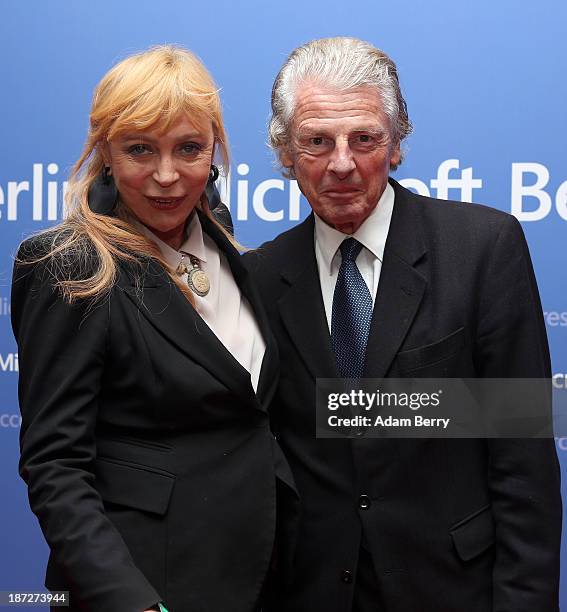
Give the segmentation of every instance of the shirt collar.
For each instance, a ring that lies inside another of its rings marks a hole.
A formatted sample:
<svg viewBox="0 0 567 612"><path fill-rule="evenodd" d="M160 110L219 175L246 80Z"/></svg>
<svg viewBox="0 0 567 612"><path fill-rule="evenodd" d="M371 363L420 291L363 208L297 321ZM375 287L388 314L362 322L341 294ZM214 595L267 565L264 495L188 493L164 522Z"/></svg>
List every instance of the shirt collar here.
<svg viewBox="0 0 567 612"><path fill-rule="evenodd" d="M159 238L144 225L137 221L136 224L143 233L151 240L157 244L166 262L175 270L182 259L181 251L193 255L203 262L207 262L206 251L204 241L202 228L197 214L193 213L188 222L186 228L186 236L185 240L178 251L174 249Z"/></svg>
<svg viewBox="0 0 567 612"><path fill-rule="evenodd" d="M341 243L347 238L353 237L357 240L378 259L382 261L394 204L395 194L393 187L388 183L377 204L369 215L353 235L345 234L326 224L318 215L314 213L315 225L315 239L320 249L325 268L331 275L333 260Z"/></svg>

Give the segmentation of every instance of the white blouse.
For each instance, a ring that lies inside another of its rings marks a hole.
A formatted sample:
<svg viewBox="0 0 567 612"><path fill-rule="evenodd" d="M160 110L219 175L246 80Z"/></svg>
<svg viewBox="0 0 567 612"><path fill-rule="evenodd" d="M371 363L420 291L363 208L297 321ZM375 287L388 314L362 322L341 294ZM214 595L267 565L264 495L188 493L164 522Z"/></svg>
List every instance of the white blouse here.
<svg viewBox="0 0 567 612"><path fill-rule="evenodd" d="M196 311L226 348L249 373L254 392L257 388L266 346L250 305L241 292L233 277L228 261L216 244L208 235L204 234L197 214L193 214L186 228L187 236L178 252L157 237L146 227L140 224L143 233L158 245L164 258L173 269L177 268L183 257L182 252L188 253L200 259L200 267L207 275L210 281L210 289L207 295L202 297L193 292ZM187 283L187 272L180 277ZM184 260L188 264L188 258L186 254ZM187 307L192 308L188 302Z"/></svg>

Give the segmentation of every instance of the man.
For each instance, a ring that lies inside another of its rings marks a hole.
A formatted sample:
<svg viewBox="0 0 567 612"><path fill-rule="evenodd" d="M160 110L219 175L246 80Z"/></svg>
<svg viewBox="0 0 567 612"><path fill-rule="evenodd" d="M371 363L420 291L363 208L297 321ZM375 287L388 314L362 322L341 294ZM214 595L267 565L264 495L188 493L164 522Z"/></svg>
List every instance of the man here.
<svg viewBox="0 0 567 612"><path fill-rule="evenodd" d="M366 42L347 38L314 40L292 52L273 85L270 139L288 176L295 177L314 212L305 221L250 255L280 348L281 378L273 415L274 429L294 471L302 509L294 546L293 573L274 608L288 612L549 612L558 610L558 576L561 511L558 467L553 440L469 439L317 439L315 429L315 379L336 377L527 378L550 377L549 355L537 288L525 240L518 222L508 214L485 207L430 199L410 193L387 175L401 162L401 142L411 129L395 66L385 54Z"/></svg>

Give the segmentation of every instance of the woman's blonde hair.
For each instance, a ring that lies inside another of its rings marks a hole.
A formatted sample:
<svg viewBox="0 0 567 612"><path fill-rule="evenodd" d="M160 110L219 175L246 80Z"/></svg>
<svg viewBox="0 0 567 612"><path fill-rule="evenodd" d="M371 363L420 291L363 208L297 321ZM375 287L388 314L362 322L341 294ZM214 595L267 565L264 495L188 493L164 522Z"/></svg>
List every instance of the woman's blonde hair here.
<svg viewBox="0 0 567 612"><path fill-rule="evenodd" d="M114 285L117 275L117 261L124 260L140 265L151 259L158 260L189 300L193 301L189 290L163 258L157 245L141 233L131 221L131 216L119 202L116 216L96 214L88 206L88 190L104 168L102 151L106 143L126 131L156 129L165 131L183 115L188 116L193 123L211 122L215 141L215 161L225 173L228 169L229 155L218 90L212 78L200 60L191 51L165 44L131 56L116 64L102 79L96 88L93 96L87 140L82 153L72 169L66 194L66 216L62 223L44 233L47 242L47 253L34 261L48 259L53 263L52 272L65 298L70 302L82 298L101 298ZM224 228L212 218L204 193L196 206L226 234Z"/></svg>

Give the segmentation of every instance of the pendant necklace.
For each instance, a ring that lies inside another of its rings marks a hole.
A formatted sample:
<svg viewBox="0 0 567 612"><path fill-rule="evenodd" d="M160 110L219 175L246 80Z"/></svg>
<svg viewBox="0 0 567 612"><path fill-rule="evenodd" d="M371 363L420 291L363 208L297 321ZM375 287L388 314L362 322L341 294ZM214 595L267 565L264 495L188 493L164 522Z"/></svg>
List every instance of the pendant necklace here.
<svg viewBox="0 0 567 612"><path fill-rule="evenodd" d="M203 297L209 293L210 287L210 281L208 275L201 269L199 259L193 255L180 251L182 258L175 272L180 276L187 273L187 283L189 288L198 296Z"/></svg>

